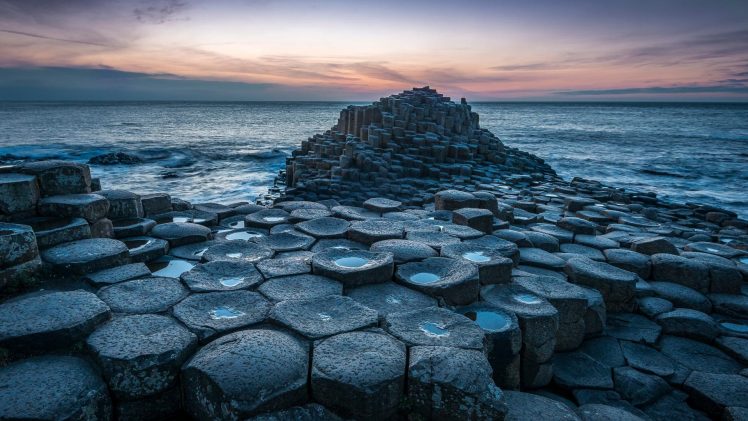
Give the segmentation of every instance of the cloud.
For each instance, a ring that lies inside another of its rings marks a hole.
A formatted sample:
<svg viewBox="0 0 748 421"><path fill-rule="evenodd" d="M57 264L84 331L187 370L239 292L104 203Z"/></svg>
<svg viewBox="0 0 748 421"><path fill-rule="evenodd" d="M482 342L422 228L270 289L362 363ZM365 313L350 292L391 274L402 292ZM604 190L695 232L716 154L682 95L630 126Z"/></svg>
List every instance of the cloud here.
<svg viewBox="0 0 748 421"><path fill-rule="evenodd" d="M638 94L718 94L726 93L737 94L748 94L748 86L738 86L713 85L709 86L688 86L666 87L637 87L609 89L585 90L578 90L554 92L554 95L581 96L627 95Z"/></svg>
<svg viewBox="0 0 748 421"><path fill-rule="evenodd" d="M0 29L0 32L42 39L71 43L87 45L105 47L109 47L110 45L104 43L92 41L81 40L71 39L49 36L27 32L4 29Z"/></svg>
<svg viewBox="0 0 748 421"><path fill-rule="evenodd" d="M176 20L176 16L183 12L188 8L188 4L184 1L180 0L161 0L157 1L144 2L144 6L133 9L133 14L138 21L145 23L161 24L170 21Z"/></svg>
<svg viewBox="0 0 748 421"><path fill-rule="evenodd" d="M513 72L514 71L524 71L541 70L558 69L558 63L542 62L533 63L510 65L506 65L494 66L489 68L490 70L503 71Z"/></svg>

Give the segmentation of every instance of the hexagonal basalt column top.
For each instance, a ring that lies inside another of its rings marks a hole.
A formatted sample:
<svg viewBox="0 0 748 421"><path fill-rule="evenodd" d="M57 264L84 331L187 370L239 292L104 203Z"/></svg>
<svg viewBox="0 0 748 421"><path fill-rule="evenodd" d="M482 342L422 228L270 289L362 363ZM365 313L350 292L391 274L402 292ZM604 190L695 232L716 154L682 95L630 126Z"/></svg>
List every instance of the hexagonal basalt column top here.
<svg viewBox="0 0 748 421"><path fill-rule="evenodd" d="M378 315L376 311L360 304L348 297L338 296L325 296L327 297L301 300L290 300L279 302L271 312L271 318L278 323L288 327L310 339L317 339L344 332L356 330L377 325Z"/></svg>
<svg viewBox="0 0 748 421"><path fill-rule="evenodd" d="M280 209L266 209L250 214L245 217L245 224L250 227L269 228L276 225L288 223L291 219L290 214L284 210Z"/></svg>
<svg viewBox="0 0 748 421"><path fill-rule="evenodd" d="M470 319L465 316L443 308L435 307L431 307L407 312L391 313L385 317L385 329L390 333L410 346L420 345L443 346L480 350L484 350L484 334L481 328Z"/></svg>
<svg viewBox="0 0 748 421"><path fill-rule="evenodd" d="M391 279L394 270L393 253L374 253L366 251L356 250L329 249L318 253L312 259L313 273L342 281L345 286L353 286L385 282Z"/></svg>
<svg viewBox="0 0 748 421"><path fill-rule="evenodd" d="M65 243L53 247L42 252L42 259L56 271L61 272L79 274L85 274L127 263L129 251L126 245L121 241L107 238L94 238Z"/></svg>
<svg viewBox="0 0 748 421"><path fill-rule="evenodd" d="M211 246L202 254L202 260L207 262L214 261L236 261L253 263L273 256L273 250L256 243L238 240L228 241Z"/></svg>
<svg viewBox="0 0 748 421"><path fill-rule="evenodd" d="M465 305L478 300L480 290L479 275L477 266L463 261L441 257L432 257L422 261L403 264L398 267L395 275L397 282L435 297L443 298L449 305Z"/></svg>
<svg viewBox="0 0 748 421"><path fill-rule="evenodd" d="M259 293L247 291L226 291L201 294L193 294L174 306L173 314L191 330L196 333L201 341L207 341L220 334L240 328L259 323L265 320L271 308L270 303Z"/></svg>
<svg viewBox="0 0 748 421"><path fill-rule="evenodd" d="M204 226L188 222L171 222L169 223L159 224L152 229L151 235L168 241L172 247L175 247L187 244L205 241L211 238L211 230Z"/></svg>

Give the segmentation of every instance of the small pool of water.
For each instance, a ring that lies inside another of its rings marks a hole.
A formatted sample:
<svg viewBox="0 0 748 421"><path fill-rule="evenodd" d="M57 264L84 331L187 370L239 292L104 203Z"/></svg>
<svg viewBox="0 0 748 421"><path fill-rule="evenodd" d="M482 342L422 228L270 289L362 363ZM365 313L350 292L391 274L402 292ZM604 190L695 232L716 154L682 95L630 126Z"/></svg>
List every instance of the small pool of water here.
<svg viewBox="0 0 748 421"><path fill-rule="evenodd" d="M326 322L332 320L332 316L325 313L318 313L318 315L321 320Z"/></svg>
<svg viewBox="0 0 748 421"><path fill-rule="evenodd" d="M724 322L720 323L720 325L727 330L740 333L748 333L748 325L730 322Z"/></svg>
<svg viewBox="0 0 748 421"><path fill-rule="evenodd" d="M505 315L489 310L476 310L474 311L469 311L464 313L464 315L474 321L483 329L489 331L500 331L509 326L511 322L510 318Z"/></svg>
<svg viewBox="0 0 748 421"><path fill-rule="evenodd" d="M195 267L195 264L185 260L179 259L165 259L161 258L146 264L151 271L153 276L179 278L181 274L190 270Z"/></svg>
<svg viewBox="0 0 748 421"><path fill-rule="evenodd" d="M236 253L226 253L226 256L230 258L240 258L242 257L242 253L238 252L234 252Z"/></svg>
<svg viewBox="0 0 748 421"><path fill-rule="evenodd" d="M517 294L513 296L513 299L518 302L525 304L538 304L542 302L542 300L537 296L530 294Z"/></svg>
<svg viewBox="0 0 748 421"><path fill-rule="evenodd" d="M420 324L420 328L427 336L434 337L446 337L450 335L450 332L446 328L445 324L430 322L424 322Z"/></svg>
<svg viewBox="0 0 748 421"><path fill-rule="evenodd" d="M361 267L369 263L369 259L353 256L348 256L350 257L345 257L337 259L333 262L338 266L348 268L356 268Z"/></svg>
<svg viewBox="0 0 748 421"><path fill-rule="evenodd" d="M389 304L396 305L403 303L402 302L400 299L395 296L391 295L388 295L386 298L386 302Z"/></svg>
<svg viewBox="0 0 748 421"><path fill-rule="evenodd" d="M199 224L207 221L207 219L203 218L180 217L172 217L172 222L193 223Z"/></svg>
<svg viewBox="0 0 748 421"><path fill-rule="evenodd" d="M485 255L483 251L475 251L471 252L467 252L462 255L462 257L470 261L478 263L482 262L486 262L491 260L491 258Z"/></svg>
<svg viewBox="0 0 748 421"><path fill-rule="evenodd" d="M245 314L245 313L227 306L220 306L215 308L210 311L210 317L217 320L220 319L231 319L239 317Z"/></svg>
<svg viewBox="0 0 748 421"><path fill-rule="evenodd" d="M441 279L438 275L432 273L426 272L419 272L409 277L409 280L417 284L428 284L436 282Z"/></svg>
<svg viewBox="0 0 748 421"><path fill-rule="evenodd" d="M269 216L267 217L263 217L262 219L267 222L280 222L285 220L287 218L283 217L277 217Z"/></svg>
<svg viewBox="0 0 748 421"><path fill-rule="evenodd" d="M152 240L127 240L129 241L124 241L124 243L130 251L137 251L142 249L148 245L152 243Z"/></svg>
<svg viewBox="0 0 748 421"><path fill-rule="evenodd" d="M249 231L241 231L239 232L234 232L226 235L226 240L242 240L247 241L254 238L263 237L263 234L257 232Z"/></svg>
<svg viewBox="0 0 748 421"><path fill-rule="evenodd" d="M236 221L228 224L229 227L234 228L246 228L245 221L241 220L243 221Z"/></svg>
<svg viewBox="0 0 748 421"><path fill-rule="evenodd" d="M746 257L741 257L738 259L740 263L747 264L748 266L748 256L744 256Z"/></svg>
<svg viewBox="0 0 748 421"><path fill-rule="evenodd" d="M234 287L243 283L245 278L243 277L225 277L220 279L220 284L227 287Z"/></svg>

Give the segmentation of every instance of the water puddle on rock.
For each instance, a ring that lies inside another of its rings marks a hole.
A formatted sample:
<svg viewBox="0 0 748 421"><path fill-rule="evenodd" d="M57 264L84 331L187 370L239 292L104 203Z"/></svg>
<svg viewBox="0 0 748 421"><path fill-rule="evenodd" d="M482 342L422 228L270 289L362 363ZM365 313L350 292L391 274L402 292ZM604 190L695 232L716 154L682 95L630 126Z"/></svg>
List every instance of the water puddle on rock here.
<svg viewBox="0 0 748 421"><path fill-rule="evenodd" d="M332 320L332 316L324 313L318 313L319 318L323 321L326 322Z"/></svg>
<svg viewBox="0 0 748 421"><path fill-rule="evenodd" d="M518 294L513 296L514 300L520 303L527 304L538 304L542 302L542 300L538 297L534 295L530 294Z"/></svg>
<svg viewBox="0 0 748 421"><path fill-rule="evenodd" d="M748 325L730 322L724 322L720 323L720 325L727 330L740 333L748 333Z"/></svg>
<svg viewBox="0 0 748 421"><path fill-rule="evenodd" d="M386 302L389 304L397 305L402 303L402 301L398 298L392 295L388 295L386 298Z"/></svg>
<svg viewBox="0 0 748 421"><path fill-rule="evenodd" d="M507 316L488 310L477 310L475 311L469 311L463 314L474 321L483 329L489 331L500 331L507 327L511 322Z"/></svg>
<svg viewBox="0 0 748 421"><path fill-rule="evenodd" d="M254 238L263 237L263 234L251 231L243 231L231 233L226 235L226 240L242 240L247 241Z"/></svg>
<svg viewBox="0 0 748 421"><path fill-rule="evenodd" d="M410 281L417 284L428 284L436 282L441 279L438 275L432 273L426 272L419 272L409 277Z"/></svg>
<svg viewBox="0 0 748 421"><path fill-rule="evenodd" d="M220 306L215 308L210 311L210 317L217 320L220 319L231 319L239 317L246 313L239 311L227 306Z"/></svg>
<svg viewBox="0 0 748 421"><path fill-rule="evenodd" d="M128 241L124 241L124 243L131 252L140 250L152 243L152 240L130 240Z"/></svg>
<svg viewBox="0 0 748 421"><path fill-rule="evenodd" d="M219 280L220 284L226 287L234 287L243 283L245 278L243 277L226 277Z"/></svg>
<svg viewBox="0 0 748 421"><path fill-rule="evenodd" d="M192 218L184 217L173 217L172 220L172 222L179 223L183 223L190 222L190 219Z"/></svg>
<svg viewBox="0 0 748 421"><path fill-rule="evenodd" d="M181 274L190 270L196 265L185 260L178 259L163 260L159 259L147 264L152 273L152 276L164 277L179 278Z"/></svg>
<svg viewBox="0 0 748 421"><path fill-rule="evenodd" d="M267 217L263 217L262 219L267 222L280 222L285 220L287 218L283 217L275 217L269 216Z"/></svg>
<svg viewBox="0 0 748 421"><path fill-rule="evenodd" d="M747 264L748 266L748 256L744 257L739 258L739 262L743 264Z"/></svg>
<svg viewBox="0 0 748 421"><path fill-rule="evenodd" d="M478 263L482 262L486 262L491 260L491 258L485 255L483 251L475 251L471 252L467 252L462 255L462 257L470 261Z"/></svg>
<svg viewBox="0 0 748 421"><path fill-rule="evenodd" d="M237 259L242 257L242 253L236 252L238 253L226 253L226 256L230 258L237 258Z"/></svg>
<svg viewBox="0 0 748 421"><path fill-rule="evenodd" d="M202 257L205 252L207 251L208 247L205 247L205 248L198 250L194 251L192 254L197 257Z"/></svg>
<svg viewBox="0 0 748 421"><path fill-rule="evenodd" d="M236 222L228 223L229 227L236 229L237 228L246 228L245 221L234 221Z"/></svg>
<svg viewBox="0 0 748 421"><path fill-rule="evenodd" d="M434 337L446 337L450 335L450 332L446 328L445 324L430 322L422 322L419 327L427 336Z"/></svg>
<svg viewBox="0 0 748 421"><path fill-rule="evenodd" d="M335 260L334 263L338 266L346 268L358 268L366 265L369 261L368 259L359 257L352 256L350 257L346 257L340 258Z"/></svg>

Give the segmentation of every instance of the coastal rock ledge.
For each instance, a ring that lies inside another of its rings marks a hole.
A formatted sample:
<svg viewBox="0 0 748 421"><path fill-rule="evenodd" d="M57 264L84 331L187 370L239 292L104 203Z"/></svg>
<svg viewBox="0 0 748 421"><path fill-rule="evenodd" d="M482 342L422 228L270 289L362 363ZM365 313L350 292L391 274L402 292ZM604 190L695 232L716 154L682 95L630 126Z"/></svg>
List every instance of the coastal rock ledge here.
<svg viewBox="0 0 748 421"><path fill-rule="evenodd" d="M101 189L85 164L51 161L0 168L0 386L0 419L79 420L338 420L343 419L538 420L740 420L748 414L748 225L732 211L696 204L681 204L579 178L563 181L539 158L507 147L478 124L478 117L464 101L457 105L429 88L419 88L361 107L346 107L334 129L306 140L287 162L285 192L279 187L272 203L190 203L162 193L148 194Z"/></svg>

